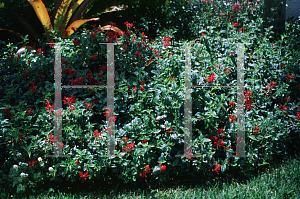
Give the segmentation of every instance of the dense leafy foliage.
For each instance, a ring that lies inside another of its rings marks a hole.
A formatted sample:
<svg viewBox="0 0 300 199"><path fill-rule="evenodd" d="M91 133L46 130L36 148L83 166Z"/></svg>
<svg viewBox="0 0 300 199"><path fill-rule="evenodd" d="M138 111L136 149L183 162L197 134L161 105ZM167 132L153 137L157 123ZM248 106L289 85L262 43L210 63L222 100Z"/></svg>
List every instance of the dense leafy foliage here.
<svg viewBox="0 0 300 199"><path fill-rule="evenodd" d="M3 160L2 185L9 190L21 193L28 189L33 191L42 189L42 182L47 181L53 182L92 183L98 180L106 180L111 176L116 176L125 182L137 181L142 182L165 181L175 175L194 175L197 171L210 176L226 171L249 175L254 168L269 163L276 155L282 156L296 151L299 140L300 99L299 54L293 45L298 41L299 21L288 26L287 33L278 41L270 44L272 29L261 30L262 19L258 15L248 13L261 12L258 5L254 11L242 4L244 12L236 13L224 17L224 24L218 15L209 20L216 25L207 26L208 22L204 22L197 26L192 24L194 33L200 35L199 42L191 46L192 85L213 86L217 87L193 88L192 97L192 119L193 139L191 148L184 157L174 157L184 154L184 100L185 78L185 42L172 41L176 32L171 29L162 33L154 41L150 41L144 33L132 31L132 24L126 23L128 29L122 36L114 32L103 32L99 26L91 30L78 31L68 39L55 38L53 42L62 43L62 85L106 85L107 76L106 59L107 49L103 42L115 42L115 91L114 95L116 128L115 135L116 154L123 157L106 158L108 131L105 118L110 112L106 109L107 99L106 88L80 89L62 89L63 103L63 128L62 143L57 143L54 134L54 85L54 66L55 48L54 44L41 44L42 49L26 51L22 54L15 54L17 47L12 44L7 44L7 48L1 50L1 83L0 92L5 94L0 103L1 137L5 143L5 156ZM228 157L237 153L236 102L237 66L236 43L253 43L245 45L245 105L245 154L250 157ZM48 158L44 155L53 155L55 147L61 148L64 154L72 157ZM211 4L201 1L201 12L208 16L213 16L206 12ZM220 13L232 10L234 4L218 7ZM219 87L217 85L226 85L231 88Z"/></svg>

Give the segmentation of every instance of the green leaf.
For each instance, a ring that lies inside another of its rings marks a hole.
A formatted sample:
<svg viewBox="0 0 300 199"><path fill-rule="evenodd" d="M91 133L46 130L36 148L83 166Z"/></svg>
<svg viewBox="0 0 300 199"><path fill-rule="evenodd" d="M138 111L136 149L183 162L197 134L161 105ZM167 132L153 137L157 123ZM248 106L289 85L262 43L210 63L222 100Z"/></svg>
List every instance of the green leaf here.
<svg viewBox="0 0 300 199"><path fill-rule="evenodd" d="M202 143L207 142L211 142L211 140L207 138L203 138L202 141Z"/></svg>
<svg viewBox="0 0 300 199"><path fill-rule="evenodd" d="M156 166L155 167L153 171L153 175L159 174L160 172L160 167Z"/></svg>
<svg viewBox="0 0 300 199"><path fill-rule="evenodd" d="M261 165L270 164L264 161L263 162Z"/></svg>
<svg viewBox="0 0 300 199"><path fill-rule="evenodd" d="M226 165L221 165L221 172L224 172L226 169Z"/></svg>
<svg viewBox="0 0 300 199"><path fill-rule="evenodd" d="M176 158L174 162L173 163L173 167L174 167L178 164L179 160L179 158Z"/></svg>
<svg viewBox="0 0 300 199"><path fill-rule="evenodd" d="M166 162L164 159L163 153L161 153L161 155L158 160L158 164L159 162L161 164Z"/></svg>
<svg viewBox="0 0 300 199"><path fill-rule="evenodd" d="M23 147L24 149L28 154L29 158L31 158L31 150L30 150L32 146L32 142L29 146L25 147L26 146Z"/></svg>
<svg viewBox="0 0 300 199"><path fill-rule="evenodd" d="M253 140L258 141L257 138L251 135L247 136Z"/></svg>
<svg viewBox="0 0 300 199"><path fill-rule="evenodd" d="M211 49L210 51L209 43L207 39L204 39L204 41L206 48L209 53L210 55L211 53Z"/></svg>
<svg viewBox="0 0 300 199"><path fill-rule="evenodd" d="M234 56L231 55L230 57L234 65L234 67L236 67L236 63L237 64L235 59Z"/></svg>

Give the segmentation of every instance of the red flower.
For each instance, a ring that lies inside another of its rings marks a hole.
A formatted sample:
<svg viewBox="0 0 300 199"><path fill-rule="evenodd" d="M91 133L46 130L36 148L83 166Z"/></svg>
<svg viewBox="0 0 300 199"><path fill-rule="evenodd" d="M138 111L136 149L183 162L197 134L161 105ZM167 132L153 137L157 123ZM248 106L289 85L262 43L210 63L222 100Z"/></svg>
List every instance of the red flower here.
<svg viewBox="0 0 300 199"><path fill-rule="evenodd" d="M72 78L71 81L71 85L83 85L84 84L83 80L84 78L83 77L79 77L77 81L75 79L75 82Z"/></svg>
<svg viewBox="0 0 300 199"><path fill-rule="evenodd" d="M129 152L134 150L135 144L131 143L132 144L127 144L127 147L123 148L124 151Z"/></svg>
<svg viewBox="0 0 300 199"><path fill-rule="evenodd" d="M62 59L62 63L65 65L69 63L67 60Z"/></svg>
<svg viewBox="0 0 300 199"><path fill-rule="evenodd" d="M84 175L82 170L80 173L80 178L85 178L83 179L87 180L85 179L89 177L88 172L88 170Z"/></svg>
<svg viewBox="0 0 300 199"><path fill-rule="evenodd" d="M57 142L57 136L52 136L52 134L49 135L51 136L46 138L49 139L45 141L50 143L49 144L48 147L51 143L56 142Z"/></svg>
<svg viewBox="0 0 300 199"><path fill-rule="evenodd" d="M291 75L291 77L288 73L286 76L288 81L290 82L291 79L294 79L294 75Z"/></svg>
<svg viewBox="0 0 300 199"><path fill-rule="evenodd" d="M95 104L99 104L99 99L95 100L92 102ZM102 82L101 81L101 83L102 83Z"/></svg>
<svg viewBox="0 0 300 199"><path fill-rule="evenodd" d="M261 131L258 129L260 129L257 125L254 129L255 131L254 136L256 137L259 133L257 132Z"/></svg>
<svg viewBox="0 0 300 199"><path fill-rule="evenodd" d="M100 71L108 72L107 71L107 66L101 66L100 68L99 66Z"/></svg>
<svg viewBox="0 0 300 199"><path fill-rule="evenodd" d="M212 83L215 79L214 74L213 72L211 76L206 77L206 81Z"/></svg>
<svg viewBox="0 0 300 199"><path fill-rule="evenodd" d="M26 112L26 116L33 115L33 111L30 109Z"/></svg>
<svg viewBox="0 0 300 199"><path fill-rule="evenodd" d="M26 135L19 135L18 140L18 144L22 142L23 140L24 142L25 136Z"/></svg>
<svg viewBox="0 0 300 199"><path fill-rule="evenodd" d="M75 70L70 69L72 68L65 69L64 67L63 71L64 69L65 74L70 75L75 75Z"/></svg>
<svg viewBox="0 0 300 199"><path fill-rule="evenodd" d="M218 140L219 139L215 136L213 137L212 135L211 138L210 138L212 142L217 142Z"/></svg>
<svg viewBox="0 0 300 199"><path fill-rule="evenodd" d="M232 72L230 69L226 68L225 71L226 74L228 74Z"/></svg>
<svg viewBox="0 0 300 199"><path fill-rule="evenodd" d="M6 115L10 120L12 117L12 116L9 110L10 109L4 109Z"/></svg>
<svg viewBox="0 0 300 199"><path fill-rule="evenodd" d="M168 37L167 39L165 36L163 40L165 41L163 41L164 47L167 47L170 43L170 38Z"/></svg>
<svg viewBox="0 0 300 199"><path fill-rule="evenodd" d="M232 9L232 10L236 10L238 12L243 9L242 8L239 4L240 3L236 3Z"/></svg>
<svg viewBox="0 0 300 199"><path fill-rule="evenodd" d="M146 138L145 140L141 140L142 143L147 143L148 141Z"/></svg>
<svg viewBox="0 0 300 199"><path fill-rule="evenodd" d="M66 97L66 96L63 98L67 100L63 100L64 104L68 104L70 107L74 104L75 100L73 95L73 97Z"/></svg>
<svg viewBox="0 0 300 199"><path fill-rule="evenodd" d="M235 23L234 21L232 24L236 29L238 26L238 22Z"/></svg>
<svg viewBox="0 0 300 199"><path fill-rule="evenodd" d="M218 129L217 133L220 135L223 131L224 132L223 128L218 128Z"/></svg>
<svg viewBox="0 0 300 199"><path fill-rule="evenodd" d="M252 103L253 99L251 99L248 97L245 102L245 108L246 106L247 110L251 110L252 109L251 105L255 103Z"/></svg>
<svg viewBox="0 0 300 199"><path fill-rule="evenodd" d="M193 154L190 152L190 148L188 152L187 153L185 149L184 152L186 152L186 155L187 159L192 159L193 158Z"/></svg>
<svg viewBox="0 0 300 199"><path fill-rule="evenodd" d="M269 85L270 90L271 88L275 88L277 85L278 84L273 82L275 81L272 81Z"/></svg>
<svg viewBox="0 0 300 199"><path fill-rule="evenodd" d="M207 34L201 33L202 37L205 37L206 35Z"/></svg>
<svg viewBox="0 0 300 199"><path fill-rule="evenodd" d="M225 142L222 142L222 139L220 139L217 144L217 146L221 147L219 148L223 147L224 149L225 145Z"/></svg>
<svg viewBox="0 0 300 199"><path fill-rule="evenodd" d="M135 54L136 55L140 56L142 53L142 51L139 53L137 50Z"/></svg>
<svg viewBox="0 0 300 199"><path fill-rule="evenodd" d="M54 44L50 44L49 45L51 48L56 45ZM50 43L54 43L52 39L50 42Z"/></svg>
<svg viewBox="0 0 300 199"><path fill-rule="evenodd" d="M95 133L94 134L95 138L100 137L101 139L100 135L101 137L101 132L98 132L98 130L93 132ZM99 141L99 138L98 139Z"/></svg>
<svg viewBox="0 0 300 199"><path fill-rule="evenodd" d="M76 38L73 42L75 46L76 44L76 46L80 44L80 41L77 39Z"/></svg>
<svg viewBox="0 0 300 199"><path fill-rule="evenodd" d="M243 33L245 33L245 27L242 28L241 27L239 31L243 30Z"/></svg>
<svg viewBox="0 0 300 199"><path fill-rule="evenodd" d="M32 84L31 88L30 86L31 92L33 92L34 93L38 91L37 86Z"/></svg>
<svg viewBox="0 0 300 199"><path fill-rule="evenodd" d="M115 25L116 27L116 23L110 22L109 23L110 25L114 27Z"/></svg>
<svg viewBox="0 0 300 199"><path fill-rule="evenodd" d="M229 106L232 106L230 108L234 109L235 107L235 103L231 101L230 100Z"/></svg>
<svg viewBox="0 0 300 199"><path fill-rule="evenodd" d="M238 118L232 114L229 116L229 122L232 123Z"/></svg>
<svg viewBox="0 0 300 199"><path fill-rule="evenodd" d="M142 91L146 90L144 89L144 85L141 85L140 88L141 92Z"/></svg>
<svg viewBox="0 0 300 199"><path fill-rule="evenodd" d="M123 136L122 140L126 143L128 139L128 137L124 138ZM126 138L126 142L125 140Z"/></svg>
<svg viewBox="0 0 300 199"><path fill-rule="evenodd" d="M9 55L12 59L13 58L16 56L13 54L9 53Z"/></svg>
<svg viewBox="0 0 300 199"><path fill-rule="evenodd" d="M92 56L91 59L97 60L98 55L97 54L96 52L95 55Z"/></svg>
<svg viewBox="0 0 300 199"><path fill-rule="evenodd" d="M103 112L105 116L106 117L111 115L111 113L112 109L109 110L108 115L107 114L107 110L108 109L104 108L105 112Z"/></svg>
<svg viewBox="0 0 300 199"><path fill-rule="evenodd" d="M39 162L38 161L35 157L32 163L29 161L28 162L29 167L32 167Z"/></svg>
<svg viewBox="0 0 300 199"><path fill-rule="evenodd" d="M44 104L48 106L45 108L45 111L49 111L53 112L54 106L55 105L50 106L50 103L46 103ZM51 101L51 100L52 99L48 100Z"/></svg>
<svg viewBox="0 0 300 199"><path fill-rule="evenodd" d="M147 178L147 175L144 173L140 173L140 177L145 178Z"/></svg>
<svg viewBox="0 0 300 199"><path fill-rule="evenodd" d="M297 120L300 120L300 112L297 112L296 116Z"/></svg>
<svg viewBox="0 0 300 199"><path fill-rule="evenodd" d="M80 163L78 158L77 161L74 163L77 165L81 164Z"/></svg>
<svg viewBox="0 0 300 199"><path fill-rule="evenodd" d="M40 48L39 47L36 53L36 54L40 55L44 55L45 53L45 51L43 47L42 49Z"/></svg>
<svg viewBox="0 0 300 199"><path fill-rule="evenodd" d="M23 72L24 73L22 77L24 80L25 80L28 75L29 77L29 75L28 71L27 73L25 69Z"/></svg>
<svg viewBox="0 0 300 199"><path fill-rule="evenodd" d="M160 172L164 171L165 169L166 171L166 165L163 165L162 167L161 163L159 163L160 165Z"/></svg>
<svg viewBox="0 0 300 199"><path fill-rule="evenodd" d="M129 28L131 28L133 25L133 23L128 23L128 22L127 20L124 24Z"/></svg>
<svg viewBox="0 0 300 199"><path fill-rule="evenodd" d="M136 91L137 89L136 85L135 87L132 88L132 90Z"/></svg>
<svg viewBox="0 0 300 199"><path fill-rule="evenodd" d="M286 111L287 107L284 103L283 107L281 103L279 108L280 108L282 112L282 109Z"/></svg>
<svg viewBox="0 0 300 199"><path fill-rule="evenodd" d="M146 167L145 165L145 173L149 173L150 169L148 164Z"/></svg>
<svg viewBox="0 0 300 199"><path fill-rule="evenodd" d="M103 32L102 31L100 27L99 28L98 26L96 31L99 33Z"/></svg>
<svg viewBox="0 0 300 199"><path fill-rule="evenodd" d="M96 33L94 32L90 34L90 38L95 39L96 35Z"/></svg>
<svg viewBox="0 0 300 199"><path fill-rule="evenodd" d="M215 167L215 169L212 169L212 172L217 172L218 173L220 171L221 167L222 166L214 163Z"/></svg>
<svg viewBox="0 0 300 199"><path fill-rule="evenodd" d="M68 36L69 33L70 32L65 29L63 29L63 36L66 36L64 37Z"/></svg>
<svg viewBox="0 0 300 199"><path fill-rule="evenodd" d="M60 145L59 143L57 143L57 147L60 149L64 148L65 147L64 143L63 145L61 141Z"/></svg>
<svg viewBox="0 0 300 199"><path fill-rule="evenodd" d="M251 97L252 92L250 91L245 90L246 94L247 97Z"/></svg>

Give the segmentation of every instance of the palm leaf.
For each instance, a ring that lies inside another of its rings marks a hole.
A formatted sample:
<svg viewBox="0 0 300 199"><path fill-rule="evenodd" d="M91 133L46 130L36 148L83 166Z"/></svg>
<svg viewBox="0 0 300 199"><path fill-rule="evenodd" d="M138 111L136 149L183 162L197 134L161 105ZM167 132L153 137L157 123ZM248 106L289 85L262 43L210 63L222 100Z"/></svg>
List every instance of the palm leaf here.
<svg viewBox="0 0 300 199"><path fill-rule="evenodd" d="M66 15L67 10L72 0L63 0L63 1L56 13L56 15L54 21L54 30L57 31L60 27L64 19L64 18Z"/></svg>
<svg viewBox="0 0 300 199"><path fill-rule="evenodd" d="M105 14L107 13L108 14L111 12L116 12L118 11L125 10L127 6L131 1L132 0L111 0L109 1L100 0L93 2L93 5L90 9L88 13L86 13L85 17L88 18L97 17L100 13Z"/></svg>
<svg viewBox="0 0 300 199"><path fill-rule="evenodd" d="M78 0L70 9L67 14L68 15L65 15L64 19L61 24L59 30L59 32L62 32L64 28L65 29L66 28L68 23L72 16L74 14L76 10L81 4L84 0Z"/></svg>
<svg viewBox="0 0 300 199"><path fill-rule="evenodd" d="M53 27L51 23L50 18L48 14L48 12L44 4L41 0L28 0L29 4L30 3L34 10L37 16L42 24L47 35L49 35L51 30L53 29Z"/></svg>
<svg viewBox="0 0 300 199"><path fill-rule="evenodd" d="M78 20L74 22L68 27L66 31L67 31L68 35L66 36L69 36L73 34L74 32L72 28L75 27L73 28L78 28L83 24L89 21L95 21L100 19L98 18L91 18L93 19L88 19Z"/></svg>
<svg viewBox="0 0 300 199"><path fill-rule="evenodd" d="M85 11L91 4L94 1L92 0L85 0L79 7L72 16L70 20L70 24L74 23L75 21L80 19L82 15Z"/></svg>

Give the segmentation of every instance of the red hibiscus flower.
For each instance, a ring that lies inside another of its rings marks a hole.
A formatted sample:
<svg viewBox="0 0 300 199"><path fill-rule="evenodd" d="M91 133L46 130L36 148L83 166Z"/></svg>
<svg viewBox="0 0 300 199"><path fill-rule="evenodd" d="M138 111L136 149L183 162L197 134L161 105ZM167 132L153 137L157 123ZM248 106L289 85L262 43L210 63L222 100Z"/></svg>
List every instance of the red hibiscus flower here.
<svg viewBox="0 0 300 199"><path fill-rule="evenodd" d="M88 172L88 170L84 175L82 170L80 173L80 178L85 178L83 179L87 180L85 179L89 177Z"/></svg>
<svg viewBox="0 0 300 199"><path fill-rule="evenodd" d="M159 163L160 165L160 172L164 171L165 169L166 171L166 165L163 165L162 167L161 163Z"/></svg>

